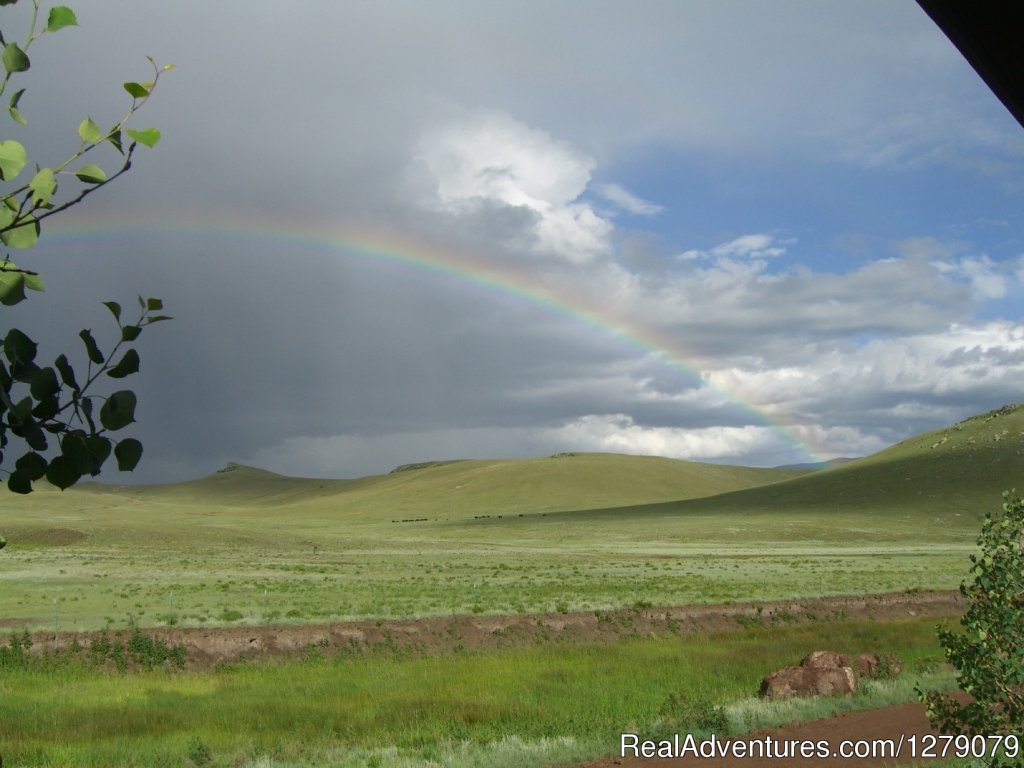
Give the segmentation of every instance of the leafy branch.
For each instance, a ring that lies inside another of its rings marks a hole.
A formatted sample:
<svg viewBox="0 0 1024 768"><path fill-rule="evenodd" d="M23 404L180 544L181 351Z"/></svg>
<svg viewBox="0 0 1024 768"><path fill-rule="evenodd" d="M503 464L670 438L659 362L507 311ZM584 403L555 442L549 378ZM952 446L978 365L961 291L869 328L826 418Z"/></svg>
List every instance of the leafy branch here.
<svg viewBox="0 0 1024 768"><path fill-rule="evenodd" d="M99 394L100 381L125 378L139 371L140 359L133 345L146 326L168 319L158 298L139 299L140 313L133 323L122 320L122 307L114 301L103 302L116 321L119 334L108 354L103 353L89 329L80 331L86 359L82 384L67 355L59 354L51 367L37 364L38 346L24 331L12 327L3 338L0 353L0 475L6 475L9 490L19 493L31 493L33 482L43 479L64 490L86 475L96 476L112 453L120 470L133 470L142 456L143 445L134 438L115 439L112 435L135 422L136 395L128 389ZM0 242L11 248L28 249L35 245L41 232L41 222L78 204L131 169L137 145L153 148L162 136L156 128L133 129L126 126L153 95L162 74L174 68L170 65L159 66L148 56L153 72L150 82L124 82L123 87L132 100L126 112L109 130L104 131L88 116L77 126L77 148L59 164L36 168L31 179L13 185L30 161L24 145L14 139L0 140L0 183L7 183L11 189L0 188ZM0 82L0 95L4 95L14 78L30 70L29 50L39 37L79 24L74 11L62 5L50 8L45 26L39 29L40 0L32 0L31 21L23 45L7 41L0 30L4 74ZM36 271L17 265L8 256L0 257L0 305L12 306L26 299L26 290L43 291L43 280ZM109 175L95 162L84 162L86 154L108 143L122 156L117 170ZM10 95L7 114L18 125L28 125L20 107L25 87ZM57 195L62 179L76 179L83 186L61 200ZM12 437L23 443L12 457ZM3 468L5 458L14 460L13 469ZM0 0L0 6L12 5L18 0Z"/></svg>
<svg viewBox="0 0 1024 768"><path fill-rule="evenodd" d="M129 170L137 143L152 148L161 138L160 131L153 127L139 130L127 128L127 124L152 96L162 74L173 69L173 65L160 66L150 57L146 57L153 70L153 80L146 82L125 82L122 87L133 98L129 109L113 127L104 133L90 117L84 118L78 126L79 147L69 157L52 167L38 168L32 179L5 193L0 210L0 240L11 248L31 248L38 237L42 220L80 203L88 196ZM28 161L26 149L19 141L8 140L0 142L0 180L10 181L18 177ZM118 171L110 176L96 163L87 163L70 172L65 169L102 144L110 144L125 158ZM3 62L7 71L0 92L1 96L12 74L29 69L29 60L23 50L12 42L4 46ZM58 188L58 177L72 175L86 185L77 196L59 205L52 202ZM10 118L21 124L28 124L17 105L26 89L22 89L12 96L9 108ZM53 25L54 11L64 10L71 16L57 17L61 23L53 29L48 25L46 32L77 24L73 12L66 8L54 8L49 16ZM123 144L125 133L132 140L126 150ZM29 37L29 42L40 36L41 32ZM33 10L39 10L37 0Z"/></svg>
<svg viewBox="0 0 1024 768"><path fill-rule="evenodd" d="M130 346L118 357L119 352L138 338L144 327L171 318L157 313L164 307L159 299L138 297L141 311L134 323L122 323L120 305L115 302L103 302L119 325L119 338L108 355L103 354L88 328L79 333L86 351L87 363L84 383L79 383L74 369L64 354L58 355L53 366L41 367L36 363L38 345L19 329L10 329L3 341L3 358L0 362L0 462L7 442L6 432L22 439L30 449L16 460L14 469L7 472L9 490L20 493L31 493L32 482L44 478L61 489L71 486L86 474L96 476L112 450L121 471L133 470L142 456L142 443L132 438L113 440L108 435L124 428L135 421L136 396L129 390L120 390L107 395L90 394L90 389L102 376L120 380L139 371L138 352ZM61 452L49 459L44 456L52 437L56 435ZM19 386L28 392L15 392Z"/></svg>

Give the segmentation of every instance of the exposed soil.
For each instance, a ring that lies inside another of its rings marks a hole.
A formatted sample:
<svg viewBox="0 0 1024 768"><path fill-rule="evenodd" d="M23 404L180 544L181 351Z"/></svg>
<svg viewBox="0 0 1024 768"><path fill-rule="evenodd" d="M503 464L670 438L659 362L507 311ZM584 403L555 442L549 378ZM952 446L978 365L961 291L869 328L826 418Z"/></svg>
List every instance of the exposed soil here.
<svg viewBox="0 0 1024 768"><path fill-rule="evenodd" d="M189 667L204 667L246 659L262 659L298 654L315 648L325 653L400 650L429 653L522 646L555 640L577 642L606 638L648 636L724 630L753 625L773 626L847 617L881 619L958 616L964 611L963 597L956 591L919 591L877 595L843 596L740 604L634 609L561 614L481 615L446 616L405 620L364 620L321 625L201 627L169 627L145 629L146 634L185 648ZM32 635L32 651L36 653L65 649L75 643L86 648L99 633L40 633ZM0 619L0 626L13 623Z"/></svg>
<svg viewBox="0 0 1024 768"><path fill-rule="evenodd" d="M939 734L929 725L922 703L909 703L877 709L847 713L811 722L797 723L756 732L737 740L745 742L765 741L766 737L776 741L817 743L827 739L827 750L836 754L825 757L800 757L799 746L786 748L793 757L778 759L763 757L700 757L688 752L680 757L645 757L607 758L578 765L573 768L711 768L880 768L884 766L913 765L941 759L943 741L931 744L932 755L927 757L928 743L922 745L922 737ZM867 754L868 743L875 745L875 757L843 757L838 753L844 740L855 742L856 754ZM911 751L910 738L916 736L916 749ZM880 745L879 740L891 740L893 745ZM891 746L897 746L903 738L902 749L897 752ZM946 759L956 756L953 752L947 752Z"/></svg>

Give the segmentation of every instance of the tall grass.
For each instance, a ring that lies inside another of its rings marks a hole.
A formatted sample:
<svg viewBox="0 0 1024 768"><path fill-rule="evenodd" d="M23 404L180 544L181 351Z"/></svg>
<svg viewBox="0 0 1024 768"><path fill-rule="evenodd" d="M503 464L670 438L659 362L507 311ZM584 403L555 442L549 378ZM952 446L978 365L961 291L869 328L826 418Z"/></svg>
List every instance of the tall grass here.
<svg viewBox="0 0 1024 768"><path fill-rule="evenodd" d="M181 766L187 757L193 764L226 765L539 765L613 752L621 731L652 732L680 711L698 712L706 704L725 707L734 725L752 724L749 701L764 674L820 647L847 652L882 651L899 653L914 675L939 656L931 620L891 622L842 621L768 629L752 628L726 633L636 639L578 645L555 642L541 646L435 656L393 653L368 656L310 657L303 661L235 665L202 672L145 671L123 674L102 671L77 662L9 667L0 676L0 741L7 766ZM672 721L671 727L696 730L701 723Z"/></svg>

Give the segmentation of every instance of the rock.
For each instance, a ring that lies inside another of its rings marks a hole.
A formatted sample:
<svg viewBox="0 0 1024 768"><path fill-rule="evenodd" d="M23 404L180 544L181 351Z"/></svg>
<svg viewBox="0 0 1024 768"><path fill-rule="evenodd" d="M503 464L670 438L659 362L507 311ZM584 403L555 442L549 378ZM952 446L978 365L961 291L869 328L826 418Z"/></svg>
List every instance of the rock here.
<svg viewBox="0 0 1024 768"><path fill-rule="evenodd" d="M800 666L783 668L765 678L760 689L760 695L765 698L780 699L795 697L847 695L851 695L856 691L857 679L852 668L846 666L821 668Z"/></svg>
<svg viewBox="0 0 1024 768"><path fill-rule="evenodd" d="M889 653L882 656L875 654L843 654L827 651L815 651L805 656L800 666L822 669L837 667L851 667L858 675L868 677L893 676L901 672L901 660L896 656Z"/></svg>
<svg viewBox="0 0 1024 768"><path fill-rule="evenodd" d="M877 677L879 672L879 666L880 662L877 654L861 654L847 657L848 665L860 675L870 677Z"/></svg>
<svg viewBox="0 0 1024 768"><path fill-rule="evenodd" d="M814 651L809 654L801 661L800 666L812 669L829 669L844 666L851 666L846 663L846 657L841 654L829 651Z"/></svg>
<svg viewBox="0 0 1024 768"><path fill-rule="evenodd" d="M899 658L890 654L879 656L875 654L844 654L828 651L813 651L804 658L799 666L784 668L767 676L761 683L760 696L768 698L787 698L797 696L813 696L850 695L856 691L858 675L870 677L891 676L900 673L901 663Z"/></svg>

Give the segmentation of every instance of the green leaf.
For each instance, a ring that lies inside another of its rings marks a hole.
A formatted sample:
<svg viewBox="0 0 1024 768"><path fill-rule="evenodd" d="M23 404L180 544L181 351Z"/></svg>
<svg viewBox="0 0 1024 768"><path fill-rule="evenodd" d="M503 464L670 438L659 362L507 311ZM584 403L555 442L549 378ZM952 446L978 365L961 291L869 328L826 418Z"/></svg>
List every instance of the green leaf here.
<svg viewBox="0 0 1024 768"><path fill-rule="evenodd" d="M127 82L123 84L124 89L135 99L148 97L150 91L143 86L145 85L135 82Z"/></svg>
<svg viewBox="0 0 1024 768"><path fill-rule="evenodd" d="M25 397L17 403L13 404L11 411L13 417L19 424L23 424L31 420L32 399L29 397Z"/></svg>
<svg viewBox="0 0 1024 768"><path fill-rule="evenodd" d="M52 484L62 490L64 490L77 482L82 475L76 471L69 461L62 456L57 456L49 462L46 473L46 479Z"/></svg>
<svg viewBox="0 0 1024 768"><path fill-rule="evenodd" d="M52 397L60 391L60 383L54 370L49 367L44 367L35 373L31 381L30 390L32 397L39 401Z"/></svg>
<svg viewBox="0 0 1024 768"><path fill-rule="evenodd" d="M13 228L0 232L0 240L9 247L19 249L27 249L33 247L39 238L39 222L32 216L27 214L21 217L22 223Z"/></svg>
<svg viewBox="0 0 1024 768"><path fill-rule="evenodd" d="M108 438L97 435L87 435L81 432L66 434L61 444L62 454L65 459L80 475L89 474L94 476L99 474L103 464L111 453L111 442Z"/></svg>
<svg viewBox="0 0 1024 768"><path fill-rule="evenodd" d="M163 303L161 299L155 298L148 298L146 301L146 311L158 311L163 309Z"/></svg>
<svg viewBox="0 0 1024 768"><path fill-rule="evenodd" d="M25 442L33 449L37 451L43 451L47 449L47 442L45 433L40 429L38 425L33 424L32 428L27 431L24 435Z"/></svg>
<svg viewBox="0 0 1024 768"><path fill-rule="evenodd" d="M23 50L15 43L8 43L4 47L2 58L5 69L9 73L27 71L30 67L30 63L29 59Z"/></svg>
<svg viewBox="0 0 1024 768"><path fill-rule="evenodd" d="M137 401L135 394L131 391L126 390L113 393L107 398L100 410L100 421L104 428L114 431L124 428L135 421L134 414Z"/></svg>
<svg viewBox="0 0 1024 768"><path fill-rule="evenodd" d="M8 487L11 492L22 494L28 494L32 492L31 476L25 471L16 470L10 473L8 480Z"/></svg>
<svg viewBox="0 0 1024 768"><path fill-rule="evenodd" d="M118 463L118 469L121 471L133 471L137 465L141 457L143 449L142 443L133 438L128 438L119 442L114 449L114 453Z"/></svg>
<svg viewBox="0 0 1024 768"><path fill-rule="evenodd" d="M13 140L0 141L0 180L10 181L17 177L27 162L27 155L24 146L18 142Z"/></svg>
<svg viewBox="0 0 1024 768"><path fill-rule="evenodd" d="M47 26L47 31L54 32L68 26L77 26L77 19L74 13L70 8L63 6L56 6L50 9Z"/></svg>
<svg viewBox="0 0 1024 768"><path fill-rule="evenodd" d="M110 378L123 378L139 371L139 355L135 349L128 349L118 363L106 373Z"/></svg>
<svg viewBox="0 0 1024 768"><path fill-rule="evenodd" d="M48 202L55 191L57 186L54 174L52 168L43 168L38 171L30 182L29 187L32 191L32 204L37 207Z"/></svg>
<svg viewBox="0 0 1024 768"><path fill-rule="evenodd" d="M75 171L75 175L82 181L88 183L101 183L107 180L105 172L98 166L94 164L86 164Z"/></svg>
<svg viewBox="0 0 1024 768"><path fill-rule="evenodd" d="M140 326L134 325L127 325L122 327L121 331L122 331L121 335L122 341L132 342L141 334L142 330Z"/></svg>
<svg viewBox="0 0 1024 768"><path fill-rule="evenodd" d="M93 404L91 399L87 397L88 398L83 398L78 401L78 409L85 418L89 426L91 432L96 432L97 430L93 417Z"/></svg>
<svg viewBox="0 0 1024 768"><path fill-rule="evenodd" d="M102 302L114 316L115 320L119 321L121 314L121 307L118 302L110 301Z"/></svg>
<svg viewBox="0 0 1024 768"><path fill-rule="evenodd" d="M61 353L55 361L55 367L60 374L62 382L76 392L80 391L80 387L76 380L74 372L65 355Z"/></svg>
<svg viewBox="0 0 1024 768"><path fill-rule="evenodd" d="M8 361L13 364L19 363L23 364L30 363L36 358L37 346L28 336L16 328L12 328L8 332L3 342L4 353Z"/></svg>
<svg viewBox="0 0 1024 768"><path fill-rule="evenodd" d="M104 361L104 356L100 351L91 333L88 329L83 329L79 334L86 347L88 356L91 361L96 364L102 364Z"/></svg>
<svg viewBox="0 0 1024 768"><path fill-rule="evenodd" d="M121 131L119 129L113 130L106 136L106 140L112 144L118 152L122 154L124 153L122 143Z"/></svg>
<svg viewBox="0 0 1024 768"><path fill-rule="evenodd" d="M146 318L145 322L146 326L154 323L173 319L173 316L160 315L157 315Z"/></svg>
<svg viewBox="0 0 1024 768"><path fill-rule="evenodd" d="M17 470L26 473L31 480L39 480L45 475L47 464L46 460L40 455L34 452L30 452L23 455L16 461L15 466Z"/></svg>
<svg viewBox="0 0 1024 768"><path fill-rule="evenodd" d="M126 131L132 139L151 148L161 139L161 132L155 128L151 127L142 130L126 129Z"/></svg>
<svg viewBox="0 0 1024 768"><path fill-rule="evenodd" d="M4 271L0 270L0 304L7 306L13 306L25 299L25 277L22 273L13 271Z"/></svg>
<svg viewBox="0 0 1024 768"><path fill-rule="evenodd" d="M27 121L18 109L18 104L22 96L25 92L24 88L14 93L11 98L9 104L9 113L13 120L19 124L26 125Z"/></svg>
<svg viewBox="0 0 1024 768"><path fill-rule="evenodd" d="M54 431L51 427L55 426L47 423L60 411L60 404L57 393L43 398L38 401L32 412L33 417L39 421L41 426L49 431ZM61 431L59 425L55 431Z"/></svg>
<svg viewBox="0 0 1024 768"><path fill-rule="evenodd" d="M97 125L87 116L78 126L78 133L82 142L89 144L95 144L99 142L103 139L102 133Z"/></svg>

